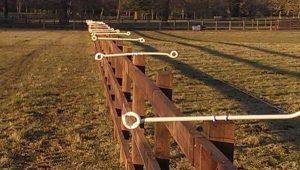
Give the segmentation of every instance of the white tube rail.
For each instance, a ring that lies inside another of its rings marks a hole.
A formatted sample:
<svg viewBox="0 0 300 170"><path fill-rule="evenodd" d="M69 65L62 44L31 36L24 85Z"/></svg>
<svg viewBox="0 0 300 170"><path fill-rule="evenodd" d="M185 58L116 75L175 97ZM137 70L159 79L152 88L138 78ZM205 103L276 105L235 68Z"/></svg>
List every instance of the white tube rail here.
<svg viewBox="0 0 300 170"><path fill-rule="evenodd" d="M97 24L106 24L104 22L100 21L86 20L86 22L88 25Z"/></svg>
<svg viewBox="0 0 300 170"><path fill-rule="evenodd" d="M98 32L120 32L120 30L116 30L113 28L107 28L99 29L101 28L94 29L90 29L89 27L89 31L88 29L89 33Z"/></svg>
<svg viewBox="0 0 300 170"><path fill-rule="evenodd" d="M118 30L101 30L89 32L92 34L95 33L120 33L120 30L116 29Z"/></svg>
<svg viewBox="0 0 300 170"><path fill-rule="evenodd" d="M148 123L169 122L176 122L197 121L217 121L224 120L222 121L237 120L281 120L292 119L300 116L300 111L299 111L292 114L288 114L268 115L229 115L213 116L215 115L209 116L200 116L180 117L181 116L175 117L154 117L144 118L142 119L137 113L133 112L129 112L123 115L122 116L122 121L124 125L127 129L133 129L138 128L140 124L144 123ZM129 117L133 118L136 120L133 122L129 122Z"/></svg>
<svg viewBox="0 0 300 170"><path fill-rule="evenodd" d="M131 32L92 32L91 34L92 36L99 35L123 35L130 36L131 34Z"/></svg>
<svg viewBox="0 0 300 170"><path fill-rule="evenodd" d="M106 37L102 37L92 36L92 41L101 40L105 40L120 41L137 41L143 43L145 42L145 39L143 38L131 39L133 38L120 38Z"/></svg>
<svg viewBox="0 0 300 170"><path fill-rule="evenodd" d="M151 56L167 56L171 58L176 58L178 56L178 52L176 51L172 51L169 53L152 52L140 52L124 53L107 54L99 53L98 52L95 56L95 60L101 60L105 57L113 57L130 56L146 56L144 55Z"/></svg>

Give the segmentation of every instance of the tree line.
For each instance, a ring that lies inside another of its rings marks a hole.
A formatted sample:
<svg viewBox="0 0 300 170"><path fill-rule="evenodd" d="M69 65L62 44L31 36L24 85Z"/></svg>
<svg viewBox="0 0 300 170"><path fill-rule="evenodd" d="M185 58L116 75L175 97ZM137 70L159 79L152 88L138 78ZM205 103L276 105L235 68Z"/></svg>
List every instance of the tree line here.
<svg viewBox="0 0 300 170"><path fill-rule="evenodd" d="M275 15L280 17L284 16L300 18L300 0L1 0L0 5L4 15L4 19L8 17L8 12L25 13L33 13L54 14L60 17L60 23L67 23L70 17L76 17L89 18L103 16L116 16L117 18L126 17L131 17L135 19L157 19L166 20L176 18L187 19L210 18L214 17L219 18L246 17L266 17Z"/></svg>

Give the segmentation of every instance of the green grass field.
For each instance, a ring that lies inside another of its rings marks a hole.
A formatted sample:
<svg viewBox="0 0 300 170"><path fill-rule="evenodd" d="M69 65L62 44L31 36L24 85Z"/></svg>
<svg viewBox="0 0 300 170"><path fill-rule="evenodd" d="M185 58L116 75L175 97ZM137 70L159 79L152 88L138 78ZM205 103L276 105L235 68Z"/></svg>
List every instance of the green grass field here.
<svg viewBox="0 0 300 170"><path fill-rule="evenodd" d="M96 64L93 60L93 45L90 40L87 31L44 31L0 30L0 131L0 168L35 168L74 169L78 168L91 169L118 169L118 147L112 138L110 121L107 121L107 112L101 92L96 69ZM169 31L141 31L133 33L135 37L143 36L146 40L145 44L132 43L135 51L159 51L168 52L176 49L180 55L177 59L171 59L160 57L147 59L147 74L154 80L156 71L164 69L172 69L174 74L174 101L184 114L190 115L231 114L250 114L279 113L278 109L290 112L300 111L300 32L203 32ZM288 121L261 121L235 122L236 126L235 137L236 141L235 154L235 165L242 169L300 169L300 124L298 119ZM172 150L172 169L190 169L185 159L179 154Z"/></svg>

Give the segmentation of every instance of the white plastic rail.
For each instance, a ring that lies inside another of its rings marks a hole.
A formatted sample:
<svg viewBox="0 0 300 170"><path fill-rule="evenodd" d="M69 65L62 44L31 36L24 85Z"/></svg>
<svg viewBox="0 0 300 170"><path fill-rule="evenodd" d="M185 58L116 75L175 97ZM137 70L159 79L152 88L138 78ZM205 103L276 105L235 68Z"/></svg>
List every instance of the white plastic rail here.
<svg viewBox="0 0 300 170"><path fill-rule="evenodd" d="M104 30L92 31L90 32L92 35L96 33L120 33L120 30L116 29L118 30Z"/></svg>
<svg viewBox="0 0 300 170"><path fill-rule="evenodd" d="M171 58L176 58L178 56L178 52L176 51L172 51L169 53L152 52L140 52L124 53L107 54L99 53L98 52L95 56L95 60L101 60L105 57L113 57L130 56L146 56L144 55L151 56L167 56Z"/></svg>
<svg viewBox="0 0 300 170"><path fill-rule="evenodd" d="M106 24L104 22L100 21L86 20L86 22L88 25L97 24Z"/></svg>
<svg viewBox="0 0 300 170"><path fill-rule="evenodd" d="M299 111L292 114L264 115L235 115L209 116L203 116L177 117L154 117L144 118L142 119L137 113L133 112L129 112L123 115L122 116L122 121L125 127L129 129L133 129L138 128L140 124L145 123L169 122L176 122L197 121L218 121L222 120L226 121L233 120L281 120L292 119L300 116L300 111ZM129 121L129 117L136 119L133 122Z"/></svg>
<svg viewBox="0 0 300 170"><path fill-rule="evenodd" d="M106 37L102 37L92 36L92 41L101 40L105 40L120 41L137 41L143 43L145 42L145 39L143 38L135 38L137 39L129 38L120 38Z"/></svg>
<svg viewBox="0 0 300 170"><path fill-rule="evenodd" d="M123 35L130 36L131 34L131 32L92 32L91 34L92 36L99 35Z"/></svg>
<svg viewBox="0 0 300 170"><path fill-rule="evenodd" d="M98 32L120 32L120 30L116 30L113 28L100 28L92 29L94 28L89 28L89 33Z"/></svg>

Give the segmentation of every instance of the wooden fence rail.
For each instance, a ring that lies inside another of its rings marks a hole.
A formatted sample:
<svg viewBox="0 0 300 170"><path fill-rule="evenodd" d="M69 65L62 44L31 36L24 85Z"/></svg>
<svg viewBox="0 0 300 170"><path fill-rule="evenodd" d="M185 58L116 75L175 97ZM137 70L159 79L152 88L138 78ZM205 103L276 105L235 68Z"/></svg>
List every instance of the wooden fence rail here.
<svg viewBox="0 0 300 170"><path fill-rule="evenodd" d="M169 169L170 161L170 152L171 148L170 143L170 138L174 139L184 154L195 168L200 170L221 169L235 169L233 162L234 134L233 136L234 127L233 123L229 121L208 122L204 122L202 127L203 131L198 131L192 123L188 122L158 123L154 126L154 146L151 145L145 135L145 131L143 126L133 130L127 130L122 124L121 119L121 115L131 111L133 111L143 116L145 111L145 100L150 102L153 112L157 116L174 116L181 115L180 111L172 102L172 75L170 71L162 71L157 74L156 84L145 75L145 56L128 56L126 57L104 58L98 62L98 66L101 83L114 127L114 136L118 141L120 148L120 163L127 169ZM129 52L133 49L127 46L123 46L122 42L106 41L97 40L94 44L96 52L100 52L105 54L116 53Z"/></svg>

